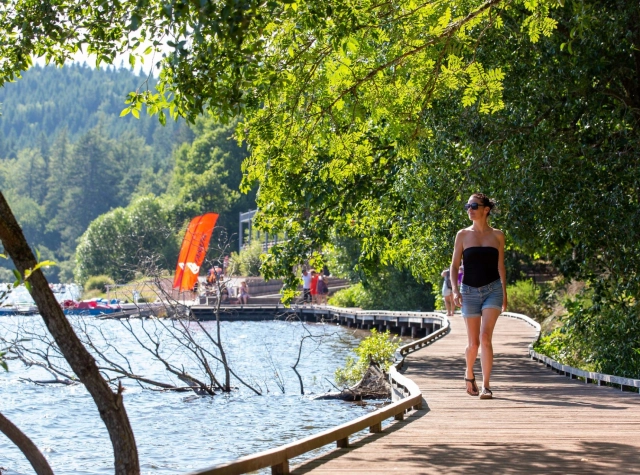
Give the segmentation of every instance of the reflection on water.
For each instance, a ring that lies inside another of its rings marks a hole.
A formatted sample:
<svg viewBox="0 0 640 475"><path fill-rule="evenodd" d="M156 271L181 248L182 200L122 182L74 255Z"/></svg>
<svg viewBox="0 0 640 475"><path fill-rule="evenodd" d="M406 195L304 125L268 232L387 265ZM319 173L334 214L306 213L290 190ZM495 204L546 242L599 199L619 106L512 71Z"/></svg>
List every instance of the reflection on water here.
<svg viewBox="0 0 640 475"><path fill-rule="evenodd" d="M305 331L301 323L273 322L222 322L222 333L233 369L241 376L261 386L265 395L258 396L242 386L231 394L212 397L198 397L188 393L159 392L141 388L132 382L126 381L125 402L138 444L142 473L173 473L194 470L281 445L359 417L364 409L346 403L333 401L315 401L299 394L299 383L291 367L296 361L300 340ZM113 459L110 441L92 400L83 386L35 385L20 378L51 379L50 375L37 368L25 368L20 362L10 361L10 373L0 373L0 410L29 436L44 453L56 474L113 473ZM307 394L330 391L335 368L343 364L348 353L359 341L344 328L332 325L306 325L307 329L315 335L323 335L321 345L306 339L298 369L303 378ZM117 339L118 349L135 363L137 371L147 376L168 379L162 367L136 345L118 321L106 320L99 322L101 330ZM9 474L33 472L26 458L0 433L0 464ZM9 335L16 324L40 325L40 317L2 317L0 321L0 335ZM284 382L284 395L276 382L278 377ZM214 322L207 322L213 332ZM188 358L185 354L175 358ZM139 320L130 323L141 325Z"/></svg>

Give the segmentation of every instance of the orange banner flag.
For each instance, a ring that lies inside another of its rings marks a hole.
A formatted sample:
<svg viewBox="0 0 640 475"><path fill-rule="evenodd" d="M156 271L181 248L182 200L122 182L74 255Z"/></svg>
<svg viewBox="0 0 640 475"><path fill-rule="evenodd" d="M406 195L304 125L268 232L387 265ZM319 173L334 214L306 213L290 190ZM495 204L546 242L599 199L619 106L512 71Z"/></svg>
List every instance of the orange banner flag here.
<svg viewBox="0 0 640 475"><path fill-rule="evenodd" d="M173 288L179 288L180 291L191 290L197 281L201 265L205 257L213 230L218 217L217 213L207 213L192 219L184 237L176 269L176 273L173 284Z"/></svg>

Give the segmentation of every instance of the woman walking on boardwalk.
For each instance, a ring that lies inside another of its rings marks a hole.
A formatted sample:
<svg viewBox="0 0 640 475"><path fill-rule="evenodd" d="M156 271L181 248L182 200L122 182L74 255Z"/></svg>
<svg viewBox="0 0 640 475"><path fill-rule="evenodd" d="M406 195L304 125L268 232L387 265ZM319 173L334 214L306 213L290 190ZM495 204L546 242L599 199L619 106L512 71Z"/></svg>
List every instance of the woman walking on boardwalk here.
<svg viewBox="0 0 640 475"><path fill-rule="evenodd" d="M488 221L491 210L495 205L495 201L480 193L474 193L464 206L472 225L459 231L456 235L450 273L450 277L455 304L461 306L468 337L468 344L465 351L466 361L465 383L467 393L485 399L493 398L490 387L490 379L493 362L492 336L498 317L507 307L506 274L504 263L504 232L490 227ZM483 383L480 393L475 379L474 364L480 347L481 353L481 360ZM465 271L462 283L458 286L458 273L462 259Z"/></svg>

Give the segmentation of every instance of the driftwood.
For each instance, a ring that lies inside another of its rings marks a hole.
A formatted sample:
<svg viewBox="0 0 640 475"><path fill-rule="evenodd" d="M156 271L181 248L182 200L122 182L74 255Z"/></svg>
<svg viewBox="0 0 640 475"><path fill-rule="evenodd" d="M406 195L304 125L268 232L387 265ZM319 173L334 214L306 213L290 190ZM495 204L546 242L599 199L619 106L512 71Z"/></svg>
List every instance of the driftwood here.
<svg viewBox="0 0 640 475"><path fill-rule="evenodd" d="M336 393L326 393L314 397L314 399L319 399L326 400L328 399L350 401L371 400L391 399L391 388L388 382L388 375L376 365L372 363L361 380L353 386Z"/></svg>

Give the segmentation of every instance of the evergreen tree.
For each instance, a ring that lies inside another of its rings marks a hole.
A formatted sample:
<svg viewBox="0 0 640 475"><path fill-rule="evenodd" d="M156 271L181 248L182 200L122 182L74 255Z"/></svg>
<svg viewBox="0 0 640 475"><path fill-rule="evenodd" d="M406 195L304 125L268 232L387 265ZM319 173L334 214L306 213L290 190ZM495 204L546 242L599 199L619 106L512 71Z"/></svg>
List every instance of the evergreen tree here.
<svg viewBox="0 0 640 475"><path fill-rule="evenodd" d="M42 67L36 66L24 72L19 80L0 87L0 101L2 108L0 119L0 157L15 158L20 149L28 147L39 147L46 160L48 146L63 130L67 131L68 138L73 142L93 128L100 124L109 138L117 138L126 132L132 132L144 139L145 143L153 148L158 137L169 137L166 141L160 144L156 156L157 160L166 160L172 149L174 139L178 138L178 130L185 127L183 122L168 121L165 128L156 119L143 113L138 120L131 116L120 117L128 93L136 89L147 80L146 76L142 77L124 68L95 69L85 65L73 64L59 68L52 66ZM154 79L150 78L150 87L154 88Z"/></svg>
<svg viewBox="0 0 640 475"><path fill-rule="evenodd" d="M36 203L41 204L46 194L47 165L40 150L36 148L27 148L20 151L15 160L11 160L8 164L9 170L7 186L18 194L31 199Z"/></svg>
<svg viewBox="0 0 640 475"><path fill-rule="evenodd" d="M44 211L47 222L46 226L47 236L46 245L51 249L58 249L60 245L60 231L62 224L58 222L57 218L60 214L60 207L64 199L70 172L68 165L71 149L71 145L68 140L66 129L63 129L52 145L48 171L47 186L47 194L44 200Z"/></svg>
<svg viewBox="0 0 640 475"><path fill-rule="evenodd" d="M76 239L82 234L93 219L122 204L118 199L117 186L121 177L121 169L115 158L112 142L105 138L98 129L93 129L83 136L74 147L69 159L68 165L69 173L63 199L56 218L57 230L60 232L63 244L62 249L63 255L68 256L72 255L75 249Z"/></svg>

